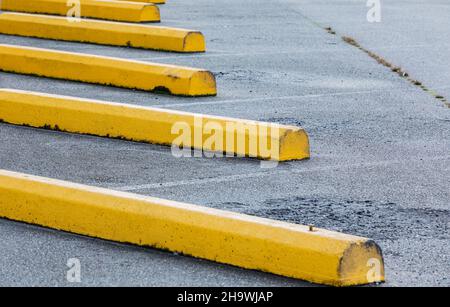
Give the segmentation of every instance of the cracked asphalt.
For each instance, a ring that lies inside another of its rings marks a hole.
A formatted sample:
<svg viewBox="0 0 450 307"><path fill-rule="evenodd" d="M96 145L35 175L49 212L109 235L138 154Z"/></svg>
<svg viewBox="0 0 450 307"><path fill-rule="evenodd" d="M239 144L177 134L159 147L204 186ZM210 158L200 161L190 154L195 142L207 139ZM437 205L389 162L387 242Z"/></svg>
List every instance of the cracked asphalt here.
<svg viewBox="0 0 450 307"><path fill-rule="evenodd" d="M169 199L319 227L372 238L383 248L387 272L387 286L450 286L450 189L450 110L441 101L379 64L365 53L343 41L340 36L351 36L367 49L398 65L435 92L450 98L448 47L450 2L442 0L400 0L382 1L382 23L367 23L366 0L246 0L199 0L193 1L170 0L161 8L162 25L196 29L205 33L208 49L206 54L186 55L0 35L0 43L5 43L204 68L216 73L219 96L206 98L180 98L137 91L5 73L0 73L0 87L28 90L209 114L301 125L310 134L312 154L311 160L284 163L273 169L263 169L256 160L223 158L177 158L165 147L0 124L0 168ZM82 266L82 286L312 286L305 282L237 268L151 249L133 247L46 229L0 219L0 286L73 286L65 280L68 258L79 258ZM332 27L338 35L328 34L325 27Z"/></svg>

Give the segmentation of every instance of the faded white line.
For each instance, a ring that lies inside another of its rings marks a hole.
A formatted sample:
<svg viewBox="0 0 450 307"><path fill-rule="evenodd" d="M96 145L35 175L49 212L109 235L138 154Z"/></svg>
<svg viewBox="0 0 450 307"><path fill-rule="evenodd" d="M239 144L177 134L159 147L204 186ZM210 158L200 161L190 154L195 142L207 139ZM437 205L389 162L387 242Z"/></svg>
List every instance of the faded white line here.
<svg viewBox="0 0 450 307"><path fill-rule="evenodd" d="M386 89L381 89L379 90L353 91L351 92L339 92L319 94L295 95L291 96L269 97L246 98L240 99L219 100L205 101L201 101L189 103L180 103L168 104L152 105L151 107L165 108L178 107L185 107L207 105L212 105L228 103L235 103L256 102L261 101L282 100L304 99L325 97L340 96L352 95L359 94L365 94L376 93L382 91L386 91Z"/></svg>
<svg viewBox="0 0 450 307"><path fill-rule="evenodd" d="M350 51L345 47L347 45L343 44L338 46L345 48L334 47L336 48L305 49L301 50L282 51L276 50L277 51L255 52L234 52L218 51L208 50L207 53L189 54L183 54L168 56L159 56L139 58L130 58L131 60L146 61L165 60L193 58L206 58L229 57L258 56L261 55L292 55L308 53L329 53L346 52ZM415 48L419 48L424 47L421 45L411 45L407 46L389 46L377 48L377 50L381 50L385 51L392 50L398 50Z"/></svg>
<svg viewBox="0 0 450 307"><path fill-rule="evenodd" d="M299 174L335 170L353 168L353 169L362 168L386 166L390 166L398 164L409 164L418 162L418 159L412 160L396 160L398 161L388 160L365 163L360 163L346 164L334 166L326 166L307 169L294 169L286 170L264 171L242 174L232 175L219 177L199 179L185 180L161 183L154 183L120 187L109 187L112 189L122 191L132 191L163 188L167 188L190 185L198 185L216 183L232 182L244 179L251 179L271 176L278 175ZM450 159L450 156L441 156L443 157L422 158L421 162L430 162Z"/></svg>
<svg viewBox="0 0 450 307"><path fill-rule="evenodd" d="M242 27L267 26L277 26L281 25L286 26L288 23L280 21L276 22L263 22L241 23L232 23L228 22L224 23L217 23L201 22L189 20L183 20L165 19L161 22L161 26L165 26L169 27L173 25L170 24L182 24L184 29L187 25L189 27L194 26L198 29L202 27L219 27L223 28ZM299 23L289 22L288 24L295 27L299 29L305 29L305 23Z"/></svg>
<svg viewBox="0 0 450 307"><path fill-rule="evenodd" d="M226 52L212 53L186 54L182 54L175 56L158 57L158 56L154 57L136 58L130 58L133 60L139 60L143 61L150 60L162 60L175 59L198 58L204 58L227 57L251 56L266 55L273 55L294 54L298 54L314 52L314 53L323 52L330 52L345 51L349 51L344 49L340 50L336 50L336 48L332 49L327 49L321 48L323 49L308 49L292 51L282 51L256 52L251 53L247 52Z"/></svg>
<svg viewBox="0 0 450 307"><path fill-rule="evenodd" d="M131 191L147 189L175 187L176 186L192 185L196 185L214 183L220 183L239 180L244 179L255 178L267 176L274 173L262 172L256 173L251 173L219 177L211 178L199 179L189 180L185 180L173 182L159 183L147 184L132 186L128 186L116 188L111 188L120 191ZM288 171L284 171L284 173L288 173Z"/></svg>

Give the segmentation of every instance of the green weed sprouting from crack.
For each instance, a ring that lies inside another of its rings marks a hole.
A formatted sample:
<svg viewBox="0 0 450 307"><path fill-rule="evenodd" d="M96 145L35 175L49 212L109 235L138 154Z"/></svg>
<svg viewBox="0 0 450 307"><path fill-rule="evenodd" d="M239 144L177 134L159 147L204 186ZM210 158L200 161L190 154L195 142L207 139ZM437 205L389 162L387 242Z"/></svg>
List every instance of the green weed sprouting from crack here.
<svg viewBox="0 0 450 307"><path fill-rule="evenodd" d="M375 60L380 64L388 68L393 72L405 79L413 85L418 87L440 101L443 102L446 107L450 108L450 102L442 95L424 85L423 83L413 78L402 68L391 63L382 57L369 50L365 48L358 42L353 38L346 36L341 36L341 39L348 44L352 46L357 48L368 55ZM337 32L330 27L323 28L331 35L337 35Z"/></svg>

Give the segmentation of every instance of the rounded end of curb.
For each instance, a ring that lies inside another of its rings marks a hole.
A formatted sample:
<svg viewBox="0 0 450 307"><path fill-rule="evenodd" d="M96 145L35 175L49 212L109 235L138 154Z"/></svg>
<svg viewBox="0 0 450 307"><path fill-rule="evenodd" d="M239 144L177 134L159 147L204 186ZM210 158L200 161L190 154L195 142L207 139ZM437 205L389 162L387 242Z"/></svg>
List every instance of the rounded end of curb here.
<svg viewBox="0 0 450 307"><path fill-rule="evenodd" d="M159 22L161 21L160 10L158 6L153 4L145 4L143 8L140 15L139 22Z"/></svg>
<svg viewBox="0 0 450 307"><path fill-rule="evenodd" d="M206 71L198 71L193 74L190 79L190 86L188 96L217 96L216 81L215 77L212 72Z"/></svg>
<svg viewBox="0 0 450 307"><path fill-rule="evenodd" d="M357 243L351 244L345 251L340 261L339 270L339 280L335 286L351 286L365 284L381 283L385 281L385 274L384 261L381 249L373 240L367 240Z"/></svg>
<svg viewBox="0 0 450 307"><path fill-rule="evenodd" d="M206 50L206 46L205 39L202 33L200 32L189 32L184 39L183 44L183 49L182 51L187 53L190 52L205 52Z"/></svg>
<svg viewBox="0 0 450 307"><path fill-rule="evenodd" d="M310 151L309 138L305 130L298 128L288 129L280 139L279 161L301 160L310 158Z"/></svg>

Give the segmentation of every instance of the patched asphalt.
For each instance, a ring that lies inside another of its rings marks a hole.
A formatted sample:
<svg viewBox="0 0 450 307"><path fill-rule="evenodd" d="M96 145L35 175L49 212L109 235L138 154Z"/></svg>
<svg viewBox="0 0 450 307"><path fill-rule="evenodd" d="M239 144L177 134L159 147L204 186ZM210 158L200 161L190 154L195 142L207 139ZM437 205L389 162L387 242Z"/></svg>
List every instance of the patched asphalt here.
<svg viewBox="0 0 450 307"><path fill-rule="evenodd" d="M198 55L186 55L7 36L0 36L1 43L22 45L205 68L215 73L218 83L218 97L180 98L137 91L5 73L0 73L0 87L6 87L209 114L301 125L311 137L312 159L305 161L283 163L272 169L262 169L258 161L247 159L173 158L170 148L0 124L0 168L159 197L330 229L373 238L382 247L386 261L388 286L450 285L450 230L449 200L450 158L450 112L442 102L380 65L366 54L342 41L341 35L354 37L366 48L405 68L417 79L445 93L445 76L449 76L445 51L450 27L445 26L450 5L438 0L427 1L427 12L421 1L391 1L383 5L383 18L381 24L368 24L365 1L303 1L229 0L184 2L173 0L160 8L164 25L202 30L206 37L209 52ZM288 279L154 250L121 245L8 221L0 220L0 237L4 247L0 251L0 285L71 285L66 282L67 259L76 257L82 261L82 285L286 286L310 284ZM322 28L332 26L339 35L331 35ZM421 16L422 27L410 16ZM447 64L438 71L436 62ZM429 35L442 37L438 43Z"/></svg>

